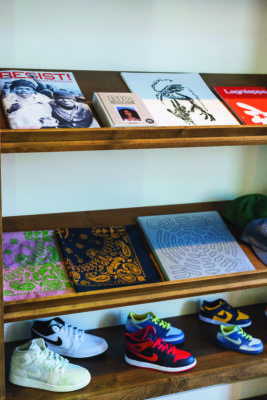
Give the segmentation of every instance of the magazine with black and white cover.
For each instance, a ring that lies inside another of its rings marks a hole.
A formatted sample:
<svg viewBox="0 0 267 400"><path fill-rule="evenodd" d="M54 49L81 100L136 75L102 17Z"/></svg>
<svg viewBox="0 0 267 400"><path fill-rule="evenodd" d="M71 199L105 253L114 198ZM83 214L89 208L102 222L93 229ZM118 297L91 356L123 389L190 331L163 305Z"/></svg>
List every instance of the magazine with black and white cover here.
<svg viewBox="0 0 267 400"><path fill-rule="evenodd" d="M54 128L88 128L99 127L98 123L93 116L91 111L72 73L68 72L26 71L18 70L6 70L0 72L0 89L2 105L10 128L15 129L31 129Z"/></svg>
<svg viewBox="0 0 267 400"><path fill-rule="evenodd" d="M239 125L238 121L228 110L225 106L212 92L198 73L168 73L136 72L121 72L121 76L128 87L131 91L139 94L158 126L185 126L218 125Z"/></svg>

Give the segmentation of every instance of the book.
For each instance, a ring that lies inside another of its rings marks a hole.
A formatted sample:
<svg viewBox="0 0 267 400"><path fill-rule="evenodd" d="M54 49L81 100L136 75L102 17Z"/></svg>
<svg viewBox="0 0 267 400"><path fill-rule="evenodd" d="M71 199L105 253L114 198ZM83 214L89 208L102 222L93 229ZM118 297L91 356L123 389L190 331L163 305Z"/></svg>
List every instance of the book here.
<svg viewBox="0 0 267 400"><path fill-rule="evenodd" d="M124 81L130 90L139 94L158 126L190 126L213 125L239 125L238 121L208 87L199 74L195 73L156 73L122 72L121 76Z"/></svg>
<svg viewBox="0 0 267 400"><path fill-rule="evenodd" d="M93 94L93 105L104 126L111 127L138 126L156 126L155 122L139 95L136 93L119 93L97 92Z"/></svg>
<svg viewBox="0 0 267 400"><path fill-rule="evenodd" d="M138 229L136 225L109 225L105 226L82 228L65 228L56 230L56 235L60 245L66 269L76 292L84 292L88 291L137 285L158 282L163 280L161 275L146 249Z"/></svg>
<svg viewBox="0 0 267 400"><path fill-rule="evenodd" d="M255 269L233 236L216 210L207 212L200 212L137 217L137 222L143 232L153 254L159 265L166 280L177 280L195 278L203 278L209 276L236 273L243 271L249 271Z"/></svg>
<svg viewBox="0 0 267 400"><path fill-rule="evenodd" d="M99 124L93 116L92 112L85 99L72 73L68 72L21 71L19 70L8 70L4 71L0 71L0 88L1 100L9 127L13 129L71 128L98 128Z"/></svg>
<svg viewBox="0 0 267 400"><path fill-rule="evenodd" d="M263 87L221 87L215 86L214 89L215 91L225 103L233 112L240 121L241 123L246 124L255 124L253 125L267 124L267 88Z"/></svg>

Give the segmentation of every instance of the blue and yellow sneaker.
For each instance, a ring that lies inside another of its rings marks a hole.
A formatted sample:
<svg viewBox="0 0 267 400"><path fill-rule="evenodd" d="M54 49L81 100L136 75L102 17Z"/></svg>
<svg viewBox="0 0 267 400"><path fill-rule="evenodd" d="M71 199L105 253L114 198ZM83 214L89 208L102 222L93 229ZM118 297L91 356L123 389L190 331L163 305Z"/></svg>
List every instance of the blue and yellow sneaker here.
<svg viewBox="0 0 267 400"><path fill-rule="evenodd" d="M253 337L245 332L243 330L240 326L236 325L232 326L227 326L221 325L220 330L217 334L216 340L216 344L227 349L236 351L241 353L252 354L260 354L263 350L263 344L261 340Z"/></svg>
<svg viewBox="0 0 267 400"><path fill-rule="evenodd" d="M199 315L199 319L205 322L217 325L221 325L222 324L226 326L237 325L241 327L246 327L251 325L251 320L248 315L241 312L237 309L228 304L224 299L220 299L213 301L209 302L205 300L202 303Z"/></svg>
<svg viewBox="0 0 267 400"><path fill-rule="evenodd" d="M181 343L184 339L184 335L183 331L175 327L171 326L171 324L165 321L158 318L154 313L150 312L140 315L133 313L135 312L130 312L127 318L125 326L127 333L133 333L145 327L149 326L153 326L155 329L156 335L167 343L176 344Z"/></svg>

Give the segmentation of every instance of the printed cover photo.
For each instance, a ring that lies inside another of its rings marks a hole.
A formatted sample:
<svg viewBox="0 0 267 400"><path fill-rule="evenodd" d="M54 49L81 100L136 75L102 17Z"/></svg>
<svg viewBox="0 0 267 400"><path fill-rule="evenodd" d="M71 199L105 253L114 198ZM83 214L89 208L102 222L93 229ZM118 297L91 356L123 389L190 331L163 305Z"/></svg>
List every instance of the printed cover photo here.
<svg viewBox="0 0 267 400"><path fill-rule="evenodd" d="M85 128L100 127L93 115L72 73L68 72L18 71L20 70L7 70L5 71L0 71L0 89L1 99L5 114L10 128L15 129L31 129L54 128Z"/></svg>
<svg viewBox="0 0 267 400"><path fill-rule="evenodd" d="M213 125L239 125L238 121L228 110L225 106L212 92L198 73L156 73L122 72L121 76L124 81L130 90L139 94L158 126L190 126Z"/></svg>

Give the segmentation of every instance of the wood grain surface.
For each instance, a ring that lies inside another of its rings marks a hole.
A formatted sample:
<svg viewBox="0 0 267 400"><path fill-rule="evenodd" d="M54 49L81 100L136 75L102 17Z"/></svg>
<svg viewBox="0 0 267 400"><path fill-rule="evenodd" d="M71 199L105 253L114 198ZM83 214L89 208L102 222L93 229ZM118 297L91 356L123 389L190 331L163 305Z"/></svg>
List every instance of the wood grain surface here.
<svg viewBox="0 0 267 400"><path fill-rule="evenodd" d="M179 373L167 373L134 367L125 363L124 358L125 348L123 338L124 326L120 326L89 331L91 333L105 338L109 346L108 350L102 355L86 359L70 359L71 362L81 365L89 370L92 376L90 384L82 390L72 393L58 394L35 389L24 388L10 384L6 378L7 400L39 400L68 399L83 400L87 399L94 400L141 400L208 386L225 383L233 383L267 375L267 339L266 335L267 319L264 314L265 303L254 306L241 307L242 311L248 313L252 320L252 326L245 328L245 331L262 340L265 346L263 353L256 355L248 355L226 350L215 345L214 341L219 327L199 321L197 314L171 318L167 320L184 331L185 335L185 342L177 346L191 352L197 358L197 366L190 371ZM6 348L6 371L8 376L10 356L14 348L19 343L7 343Z"/></svg>
<svg viewBox="0 0 267 400"><path fill-rule="evenodd" d="M181 127L111 128L91 129L52 129L30 130L14 130L8 129L2 108L0 114L0 127L2 127L2 153L50 152L92 150L132 149L159 148L218 146L245 145L267 144L267 126L253 125L223 126ZM93 93L98 91L107 92L129 92L118 71L72 71L87 101L91 105ZM200 74L211 90L214 85L221 86L266 86L266 75L258 74Z"/></svg>
<svg viewBox="0 0 267 400"><path fill-rule="evenodd" d="M240 244L244 251L255 267L255 271L246 272L209 277L205 279L197 278L174 281L162 282L137 286L123 287L119 289L110 289L41 298L29 299L21 301L9 301L4 303L4 321L8 322L24 320L60 314L68 314L86 311L126 306L157 301L169 300L213 293L259 287L267 285L267 267L259 261L248 245ZM135 224L137 216L200 211L217 210L221 212L226 202L208 202L204 203L160 206L96 211L41 215L37 215L3 218L3 231L10 231L52 229L70 227L77 227L96 226L110 224ZM148 251L153 260L153 256L147 246Z"/></svg>

